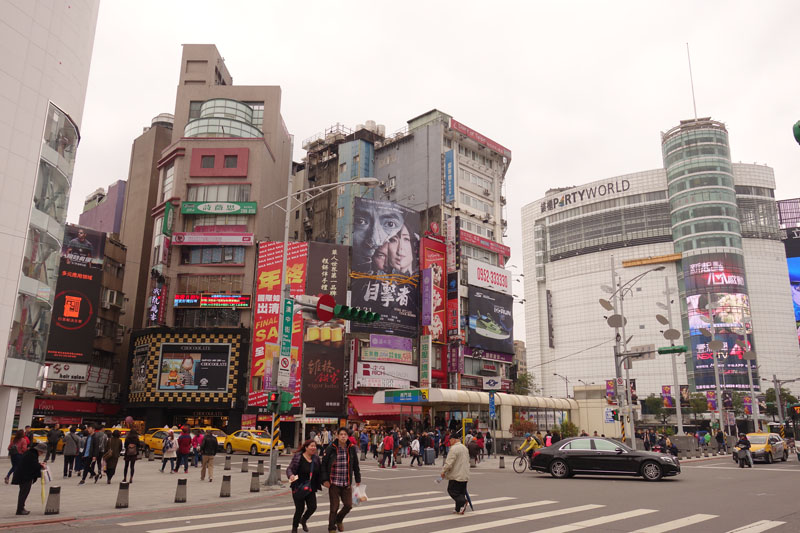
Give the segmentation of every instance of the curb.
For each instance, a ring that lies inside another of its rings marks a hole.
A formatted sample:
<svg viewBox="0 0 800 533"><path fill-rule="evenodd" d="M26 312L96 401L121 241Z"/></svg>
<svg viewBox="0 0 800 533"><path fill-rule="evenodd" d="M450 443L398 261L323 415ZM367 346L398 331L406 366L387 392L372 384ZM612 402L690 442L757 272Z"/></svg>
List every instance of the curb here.
<svg viewBox="0 0 800 533"><path fill-rule="evenodd" d="M707 457L688 459L679 461L681 464L697 462L702 462L714 460L726 459L730 459L730 453L725 455L720 455Z"/></svg>
<svg viewBox="0 0 800 533"><path fill-rule="evenodd" d="M73 521L78 519L75 517L66 517L62 518L54 518L10 523L12 522L0 523L0 529L5 529L15 527L29 527Z"/></svg>

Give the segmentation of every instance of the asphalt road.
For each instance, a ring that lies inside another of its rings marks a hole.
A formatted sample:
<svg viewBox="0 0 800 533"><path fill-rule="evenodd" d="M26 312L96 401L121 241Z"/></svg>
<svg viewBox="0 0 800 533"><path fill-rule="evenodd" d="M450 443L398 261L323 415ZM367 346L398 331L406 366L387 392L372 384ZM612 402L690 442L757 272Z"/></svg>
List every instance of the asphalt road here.
<svg viewBox="0 0 800 533"><path fill-rule="evenodd" d="M416 533L462 533L478 531L557 533L571 531L646 532L687 531L719 532L800 531L800 507L796 502L800 478L800 465L793 456L789 462L770 465L758 464L752 469L740 469L728 458L682 464L682 475L654 483L646 482L639 478L585 477L557 480L545 474L531 473L517 474L510 468L499 470L495 461L484 463L472 471L469 489L475 509L462 516L453 515L453 502L446 494L446 484L434 483L440 467L411 468L404 464L395 469L379 469L371 459L362 468L362 483L367 485L370 501L354 509L344 522L347 533L382 532L409 528ZM290 495L285 491L261 493L254 498L209 506L153 511L139 510L123 515L104 516L27 528L23 531L115 531L119 533L169 533L202 531L264 533L289 532L293 509ZM309 522L310 531L326 531L328 507L327 491L318 494L319 508ZM173 483L164 483L162 490L171 499L174 493Z"/></svg>

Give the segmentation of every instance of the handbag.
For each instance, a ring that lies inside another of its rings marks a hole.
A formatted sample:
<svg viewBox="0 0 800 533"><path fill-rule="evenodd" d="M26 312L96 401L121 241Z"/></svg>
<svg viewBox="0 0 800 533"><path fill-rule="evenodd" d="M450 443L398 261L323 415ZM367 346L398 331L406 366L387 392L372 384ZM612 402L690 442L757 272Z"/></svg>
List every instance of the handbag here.
<svg viewBox="0 0 800 533"><path fill-rule="evenodd" d="M311 487L311 483L313 478L315 465L312 459L311 465L311 469L308 480L297 485L292 489L292 494L296 496L299 494L304 497L312 491Z"/></svg>
<svg viewBox="0 0 800 533"><path fill-rule="evenodd" d="M382 441L378 446L377 451L379 452L377 453L382 453L384 450L384 445Z"/></svg>

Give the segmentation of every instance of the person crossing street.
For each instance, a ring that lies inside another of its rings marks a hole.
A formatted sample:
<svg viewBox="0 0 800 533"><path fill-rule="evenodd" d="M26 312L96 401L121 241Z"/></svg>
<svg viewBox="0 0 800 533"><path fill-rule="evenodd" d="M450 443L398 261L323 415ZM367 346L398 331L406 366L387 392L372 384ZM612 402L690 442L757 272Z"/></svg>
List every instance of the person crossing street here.
<svg viewBox="0 0 800 533"><path fill-rule="evenodd" d="M329 533L344 532L343 521L352 508L353 501L352 496L352 484L354 479L357 487L361 482L361 477L357 451L356 447L349 440L349 432L347 428L342 427L337 430L336 438L326 449L322 461L322 469L320 480L329 491L330 507L328 529ZM339 510L340 500L343 508Z"/></svg>
<svg viewBox="0 0 800 533"><path fill-rule="evenodd" d="M464 514L467 506L467 486L469 479L469 453L466 447L459 440L451 439L451 444L449 452L441 473L441 478L448 479L448 493L455 502L455 513L460 514Z"/></svg>

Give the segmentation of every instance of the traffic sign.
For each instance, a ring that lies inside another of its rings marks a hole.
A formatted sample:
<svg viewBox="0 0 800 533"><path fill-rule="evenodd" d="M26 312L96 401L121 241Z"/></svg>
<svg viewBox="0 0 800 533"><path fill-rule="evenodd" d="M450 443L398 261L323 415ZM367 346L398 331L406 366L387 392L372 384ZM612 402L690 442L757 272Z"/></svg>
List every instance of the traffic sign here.
<svg viewBox="0 0 800 533"><path fill-rule="evenodd" d="M495 395L494 391L490 391L489 394L489 414L492 419L496 418L495 403Z"/></svg>
<svg viewBox="0 0 800 533"><path fill-rule="evenodd" d="M317 314L317 318L321 321L326 322L331 320L334 316L335 300L330 294L323 294L319 299L316 306Z"/></svg>
<svg viewBox="0 0 800 533"><path fill-rule="evenodd" d="M277 387L280 389L285 389L289 387L290 377L291 351L291 345L294 313L293 300L290 298L285 298L284 303L281 325L281 340L277 381Z"/></svg>

